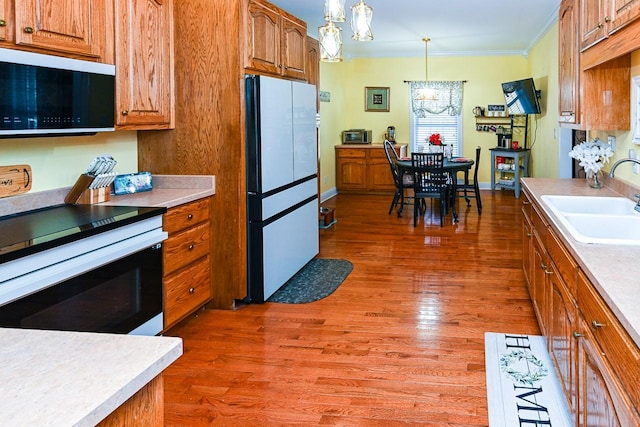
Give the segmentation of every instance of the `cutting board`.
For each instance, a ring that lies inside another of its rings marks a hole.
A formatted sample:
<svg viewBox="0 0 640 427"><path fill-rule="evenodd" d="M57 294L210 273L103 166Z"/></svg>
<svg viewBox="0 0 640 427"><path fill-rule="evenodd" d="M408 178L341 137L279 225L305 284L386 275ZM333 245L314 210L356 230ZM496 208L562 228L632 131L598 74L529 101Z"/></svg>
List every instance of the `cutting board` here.
<svg viewBox="0 0 640 427"><path fill-rule="evenodd" d="M0 197L4 197L11 196L27 192L31 189L32 181L32 173L30 165L10 165L8 166L0 166Z"/></svg>

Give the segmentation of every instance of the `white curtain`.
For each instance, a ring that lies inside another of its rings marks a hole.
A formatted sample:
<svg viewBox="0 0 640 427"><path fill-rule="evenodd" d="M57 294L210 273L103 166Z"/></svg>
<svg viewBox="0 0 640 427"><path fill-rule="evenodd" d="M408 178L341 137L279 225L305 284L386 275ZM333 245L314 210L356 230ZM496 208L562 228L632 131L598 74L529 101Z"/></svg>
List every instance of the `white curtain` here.
<svg viewBox="0 0 640 427"><path fill-rule="evenodd" d="M463 81L410 81L411 106L414 113L421 118L425 118L427 113L434 114L440 114L446 111L450 115L459 115L462 109ZM420 92L426 87L435 92L437 100L420 100Z"/></svg>

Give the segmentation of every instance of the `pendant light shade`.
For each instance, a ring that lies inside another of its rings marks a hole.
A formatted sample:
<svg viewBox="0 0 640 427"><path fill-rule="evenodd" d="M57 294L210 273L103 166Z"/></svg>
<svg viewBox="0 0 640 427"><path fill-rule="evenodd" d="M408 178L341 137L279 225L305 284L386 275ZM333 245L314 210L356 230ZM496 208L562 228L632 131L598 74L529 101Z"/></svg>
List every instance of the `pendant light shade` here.
<svg viewBox="0 0 640 427"><path fill-rule="evenodd" d="M428 43L430 40L430 38L424 38L422 39L425 43L425 86L420 90L416 100L423 101L434 101L438 99L437 92L434 90L429 88L428 77Z"/></svg>
<svg viewBox="0 0 640 427"><path fill-rule="evenodd" d="M373 35L371 27L371 22L373 14L373 8L365 4L364 0L360 0L357 4L351 7L352 16L351 19L351 26L353 33L352 39L358 41L368 41L373 40Z"/></svg>
<svg viewBox="0 0 640 427"><path fill-rule="evenodd" d="M345 7L345 0L325 0L324 7L324 17L325 21L332 22L345 22L346 18Z"/></svg>
<svg viewBox="0 0 640 427"><path fill-rule="evenodd" d="M318 28L320 51L320 60L324 62L342 62L342 39L341 28L336 26L333 22L329 21L326 25Z"/></svg>

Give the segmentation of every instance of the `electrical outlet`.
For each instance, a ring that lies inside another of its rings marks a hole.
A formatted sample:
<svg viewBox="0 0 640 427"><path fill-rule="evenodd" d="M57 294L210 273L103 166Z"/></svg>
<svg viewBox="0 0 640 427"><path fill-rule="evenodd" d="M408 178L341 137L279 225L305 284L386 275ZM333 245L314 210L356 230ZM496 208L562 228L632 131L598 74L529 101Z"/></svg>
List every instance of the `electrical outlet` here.
<svg viewBox="0 0 640 427"><path fill-rule="evenodd" d="M323 177L323 182L324 184L328 183L328 177L326 176Z"/></svg>
<svg viewBox="0 0 640 427"><path fill-rule="evenodd" d="M637 159L637 153L635 149L629 149L628 153L628 157L632 159ZM632 170L634 174L639 174L640 172L640 165L639 165L635 163L634 162Z"/></svg>
<svg viewBox="0 0 640 427"><path fill-rule="evenodd" d="M615 152L615 144L616 140L615 136L609 135L607 139L607 141L612 151Z"/></svg>

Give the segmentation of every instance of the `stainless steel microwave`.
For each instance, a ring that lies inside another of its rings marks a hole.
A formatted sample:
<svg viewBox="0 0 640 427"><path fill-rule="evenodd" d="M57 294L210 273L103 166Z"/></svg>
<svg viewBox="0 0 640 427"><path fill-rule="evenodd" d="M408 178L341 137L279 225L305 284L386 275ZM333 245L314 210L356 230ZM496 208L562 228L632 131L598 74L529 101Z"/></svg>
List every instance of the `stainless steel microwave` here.
<svg viewBox="0 0 640 427"><path fill-rule="evenodd" d="M98 132L114 130L115 110L115 65L105 64L16 50L0 48L0 118L0 137L61 135L70 134L92 134Z"/></svg>
<svg viewBox="0 0 640 427"><path fill-rule="evenodd" d="M363 129L350 129L342 132L342 144L370 144L372 141L372 131Z"/></svg>

